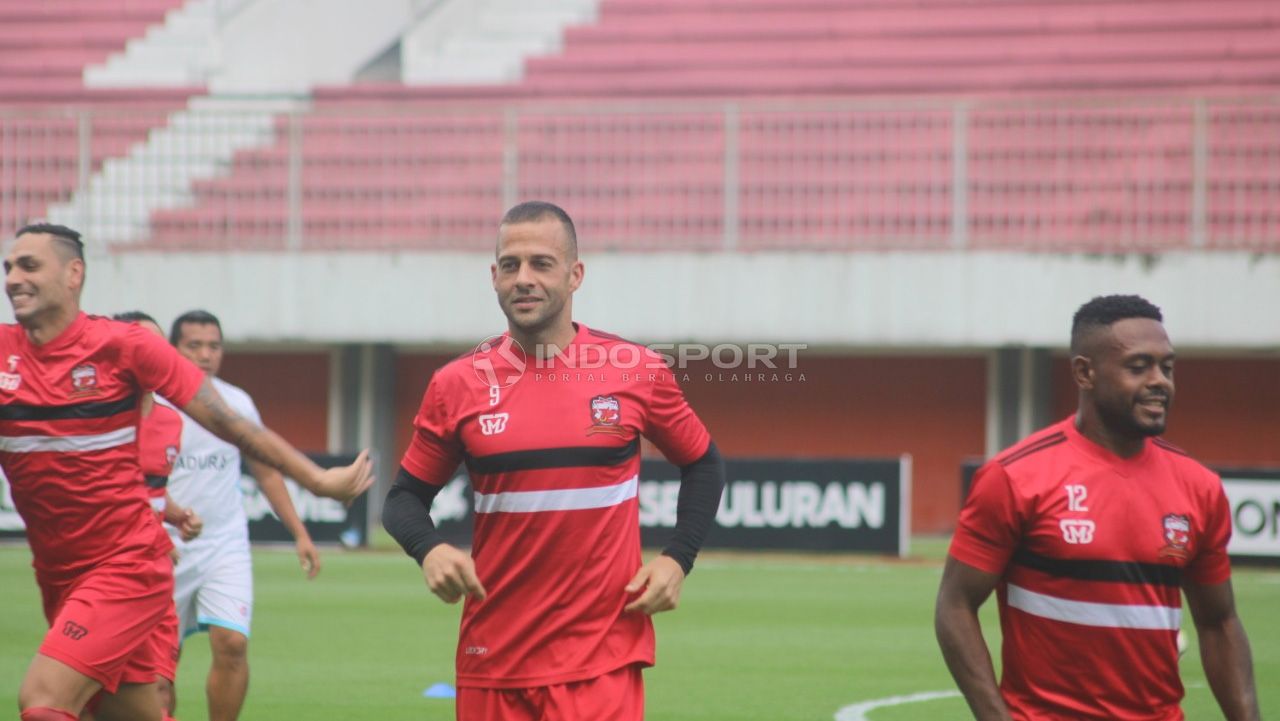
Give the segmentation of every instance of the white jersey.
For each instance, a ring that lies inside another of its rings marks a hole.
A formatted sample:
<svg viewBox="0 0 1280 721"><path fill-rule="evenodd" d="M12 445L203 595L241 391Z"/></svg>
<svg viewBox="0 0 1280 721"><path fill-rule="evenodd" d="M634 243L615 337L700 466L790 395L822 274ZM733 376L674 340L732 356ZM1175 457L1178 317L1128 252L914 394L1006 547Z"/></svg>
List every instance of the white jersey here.
<svg viewBox="0 0 1280 721"><path fill-rule="evenodd" d="M174 462L168 485L169 494L181 506L194 508L204 522L202 534L190 544L180 544L178 530L165 525L178 547L208 543L220 543L239 538L247 541L247 519L244 508L241 484L241 453L237 447L220 439L183 413L181 451ZM232 410L257 425L262 425L260 415L250 396L243 390L215 377L212 381L213 386Z"/></svg>

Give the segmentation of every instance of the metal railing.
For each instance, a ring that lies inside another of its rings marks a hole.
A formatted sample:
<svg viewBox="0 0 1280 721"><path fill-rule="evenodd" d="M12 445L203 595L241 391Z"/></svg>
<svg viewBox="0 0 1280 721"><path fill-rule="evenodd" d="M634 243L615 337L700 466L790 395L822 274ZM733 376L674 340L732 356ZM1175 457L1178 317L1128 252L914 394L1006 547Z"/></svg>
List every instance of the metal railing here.
<svg viewBox="0 0 1280 721"><path fill-rule="evenodd" d="M83 226L114 247L209 249L488 249L502 210L520 199L543 198L562 204L576 218L583 244L592 249L726 251L782 250L1005 249L1057 252L1140 253L1224 248L1280 253L1280 97L1034 99L995 101L696 101L498 104L398 102L363 104L329 98L309 108L287 112L211 109L173 121L157 110L0 110L0 225L11 227L46 214Z"/></svg>

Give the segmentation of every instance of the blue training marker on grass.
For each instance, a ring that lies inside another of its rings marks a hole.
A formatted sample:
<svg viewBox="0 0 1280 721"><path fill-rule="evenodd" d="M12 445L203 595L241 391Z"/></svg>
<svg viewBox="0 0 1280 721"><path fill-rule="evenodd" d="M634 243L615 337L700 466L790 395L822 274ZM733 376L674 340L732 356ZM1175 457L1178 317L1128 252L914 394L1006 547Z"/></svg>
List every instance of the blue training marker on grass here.
<svg viewBox="0 0 1280 721"><path fill-rule="evenodd" d="M436 683L424 690L422 694L424 698L456 698L456 691L453 686L446 683Z"/></svg>

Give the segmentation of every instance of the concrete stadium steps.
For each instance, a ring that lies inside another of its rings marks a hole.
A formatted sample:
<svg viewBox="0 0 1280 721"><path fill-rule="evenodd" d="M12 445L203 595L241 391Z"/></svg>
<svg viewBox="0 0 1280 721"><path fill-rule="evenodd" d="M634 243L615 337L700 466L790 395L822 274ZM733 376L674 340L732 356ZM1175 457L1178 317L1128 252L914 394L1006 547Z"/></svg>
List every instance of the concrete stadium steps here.
<svg viewBox="0 0 1280 721"><path fill-rule="evenodd" d="M85 178L100 170L108 158L125 154L197 90L187 87L158 91L124 88L102 91L86 88L83 79L86 67L102 61L182 5L182 0L0 0L0 157L0 226L12 227L49 214L49 207L67 199ZM74 223L87 216L65 216Z"/></svg>
<svg viewBox="0 0 1280 721"><path fill-rule="evenodd" d="M299 109L299 102L287 99L270 101L198 97L191 99L186 108L172 114L164 124L148 134L146 141L133 146L127 156L108 159L90 181L87 188L76 192L67 202L49 207L49 217L71 222L78 218L91 218L87 225L82 222L82 232L110 243L131 243L150 236L149 217L158 209L181 207L192 203L191 184L197 179L210 177L223 171L237 150L268 145L275 141L274 121L277 114Z"/></svg>
<svg viewBox="0 0 1280 721"><path fill-rule="evenodd" d="M182 5L182 0L45 0L37 3L26 0L0 0L0 102L4 101L10 88L23 92L28 86L23 80L33 78L64 81L80 81L85 67L104 60L113 52L123 50L129 39L144 34L148 27L163 21L166 13Z"/></svg>
<svg viewBox="0 0 1280 721"><path fill-rule="evenodd" d="M162 92L125 90L102 93L77 89L60 96L43 93L20 99L10 96L4 99L4 109L0 111L0 227L13 228L48 215L50 206L66 201L81 184L104 166L107 159L127 155L131 148L144 141L153 128L164 124L170 114L187 102L188 90ZM66 103L72 107L48 107L51 102ZM78 224L86 216L76 216L72 225Z"/></svg>
<svg viewBox="0 0 1280 721"><path fill-rule="evenodd" d="M533 3L522 0L442 0L420 19L416 26L406 33L401 45L402 81L411 84L503 84L519 80L524 59L532 54L553 52L559 49L564 28L574 23L588 22L594 19L597 0L543 0Z"/></svg>
<svg viewBox="0 0 1280 721"><path fill-rule="evenodd" d="M187 0L163 18L163 22L152 24L145 33L131 38L121 50L85 69L84 82L91 87L177 87L204 84L219 61L218 22L219 0Z"/></svg>

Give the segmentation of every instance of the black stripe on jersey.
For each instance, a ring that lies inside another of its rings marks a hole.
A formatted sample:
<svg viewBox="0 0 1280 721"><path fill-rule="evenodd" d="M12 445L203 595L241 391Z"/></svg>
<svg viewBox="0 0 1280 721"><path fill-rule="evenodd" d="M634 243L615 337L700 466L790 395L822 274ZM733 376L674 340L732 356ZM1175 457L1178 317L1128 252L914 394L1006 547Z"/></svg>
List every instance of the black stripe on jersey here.
<svg viewBox="0 0 1280 721"><path fill-rule="evenodd" d="M1175 445L1166 441L1161 438L1156 438L1152 440L1156 445L1164 449L1180 455L1190 457L1190 454L1186 451Z"/></svg>
<svg viewBox="0 0 1280 721"><path fill-rule="evenodd" d="M1097 560L1069 560L1050 558L1020 547L1011 559L1016 564L1054 576L1089 581L1100 581L1147 585L1180 587L1182 578L1181 569L1174 566L1147 563Z"/></svg>
<svg viewBox="0 0 1280 721"><path fill-rule="evenodd" d="M138 404L137 394L113 401L90 402L60 406L41 406L14 404L0 406L0 420L9 421L42 421L105 418L135 409Z"/></svg>
<svg viewBox="0 0 1280 721"><path fill-rule="evenodd" d="M1018 460L1066 441L1068 437L1062 432L1058 432L1037 441L1023 448L1012 451L1008 454L1002 457L996 458L997 462L1003 466L1007 466Z"/></svg>
<svg viewBox="0 0 1280 721"><path fill-rule="evenodd" d="M615 466L626 462L639 453L640 444L638 437L625 446L609 447L598 446L553 448L525 450L479 457L466 456L466 463L470 472L483 474L492 474L518 471L581 467Z"/></svg>

